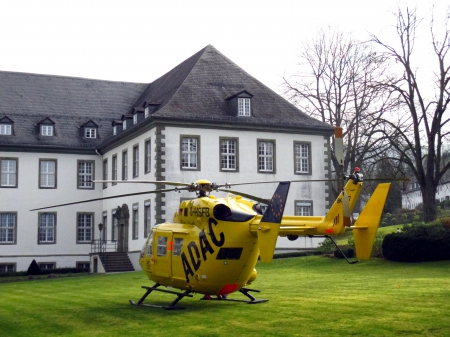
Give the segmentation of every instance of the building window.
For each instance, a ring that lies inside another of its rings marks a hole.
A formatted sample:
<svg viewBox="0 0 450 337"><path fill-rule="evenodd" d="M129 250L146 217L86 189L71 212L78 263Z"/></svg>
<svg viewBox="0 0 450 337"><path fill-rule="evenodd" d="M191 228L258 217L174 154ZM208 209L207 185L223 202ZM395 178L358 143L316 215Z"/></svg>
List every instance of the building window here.
<svg viewBox="0 0 450 337"><path fill-rule="evenodd" d="M238 98L238 116L243 116L247 117L251 116L251 111L250 98Z"/></svg>
<svg viewBox="0 0 450 337"><path fill-rule="evenodd" d="M108 180L108 162L106 158L103 162L103 180ZM103 184L103 187L104 189L107 188L107 184L108 185L105 181Z"/></svg>
<svg viewBox="0 0 450 337"><path fill-rule="evenodd" d="M17 187L17 175L18 159L8 158L2 158L1 160L0 158L1 166L1 174L0 187L13 187L13 188Z"/></svg>
<svg viewBox="0 0 450 337"><path fill-rule="evenodd" d="M41 135L44 136L53 136L53 125L41 125Z"/></svg>
<svg viewBox="0 0 450 337"><path fill-rule="evenodd" d="M79 269L83 269L89 271L90 269L90 262L77 262L76 264L76 268Z"/></svg>
<svg viewBox="0 0 450 337"><path fill-rule="evenodd" d="M103 228L101 232L100 230L101 238L101 239L105 241L107 238L107 220L108 222L107 215L107 211L103 212L102 216L103 222L102 220Z"/></svg>
<svg viewBox="0 0 450 337"><path fill-rule="evenodd" d="M125 120L127 119L123 120L123 131L125 131L127 127L127 120Z"/></svg>
<svg viewBox="0 0 450 337"><path fill-rule="evenodd" d="M139 217L138 208L138 204L133 204L132 209L132 219L133 223L132 230L132 238L134 239L138 239L139 227Z"/></svg>
<svg viewBox="0 0 450 337"><path fill-rule="evenodd" d="M0 244L15 244L16 242L16 213L0 213Z"/></svg>
<svg viewBox="0 0 450 337"><path fill-rule="evenodd" d="M91 182L94 178L94 161L85 161L79 160L78 163L78 188L85 189L93 189L95 185Z"/></svg>
<svg viewBox="0 0 450 337"><path fill-rule="evenodd" d="M52 262L51 263L47 262L42 262L44 263L38 263L40 269L43 270L49 270L56 269L56 263Z"/></svg>
<svg viewBox="0 0 450 337"><path fill-rule="evenodd" d="M115 181L117 180L117 155L113 155L112 158L112 180ZM113 182L112 185L116 185L117 183L118 182Z"/></svg>
<svg viewBox="0 0 450 337"><path fill-rule="evenodd" d="M310 167L310 159L311 161L310 152L310 144L308 143L295 142L294 145L294 151L295 173L298 174L308 174L311 172Z"/></svg>
<svg viewBox="0 0 450 337"><path fill-rule="evenodd" d="M39 187L42 188L56 188L56 160L40 159L39 170Z"/></svg>
<svg viewBox="0 0 450 337"><path fill-rule="evenodd" d="M144 237L146 238L150 232L151 228L151 211L150 204L151 206L150 200L146 200L145 202L144 200Z"/></svg>
<svg viewBox="0 0 450 337"><path fill-rule="evenodd" d="M38 243L41 244L55 243L56 223L56 214L52 213L39 213L38 236Z"/></svg>
<svg viewBox="0 0 450 337"><path fill-rule="evenodd" d="M149 117L150 113L150 107L146 107L144 111L144 117L147 118Z"/></svg>
<svg viewBox="0 0 450 337"><path fill-rule="evenodd" d="M275 157L275 142L271 141L259 140L258 143L258 171L260 172L275 173L275 165L274 161Z"/></svg>
<svg viewBox="0 0 450 337"><path fill-rule="evenodd" d="M146 140L145 143L145 173L149 173L151 170L151 140Z"/></svg>
<svg viewBox="0 0 450 337"><path fill-rule="evenodd" d="M115 124L113 127L113 135L115 136L117 133L117 127Z"/></svg>
<svg viewBox="0 0 450 337"><path fill-rule="evenodd" d="M16 264L0 264L0 273L4 273L15 272L16 270Z"/></svg>
<svg viewBox="0 0 450 337"><path fill-rule="evenodd" d="M135 178L139 176L139 146L137 145L133 147L133 177Z"/></svg>
<svg viewBox="0 0 450 337"><path fill-rule="evenodd" d="M97 129L95 128L86 127L85 130L85 138L97 138Z"/></svg>
<svg viewBox="0 0 450 337"><path fill-rule="evenodd" d="M126 149L122 154L122 180L127 180L128 178L128 157Z"/></svg>
<svg viewBox="0 0 450 337"><path fill-rule="evenodd" d="M238 167L238 143L237 139L224 139L226 138L220 140L220 145L221 167L221 171L237 171Z"/></svg>
<svg viewBox="0 0 450 337"><path fill-rule="evenodd" d="M136 112L133 116L133 124L137 124L138 120L138 116Z"/></svg>
<svg viewBox="0 0 450 337"><path fill-rule="evenodd" d="M118 238L118 220L115 216L116 212L116 209L113 209L112 212L112 228L111 237L112 241L116 241Z"/></svg>
<svg viewBox="0 0 450 337"><path fill-rule="evenodd" d="M295 201L295 215L298 216L310 216L313 214L312 209L312 201Z"/></svg>
<svg viewBox="0 0 450 337"><path fill-rule="evenodd" d="M12 133L12 125L10 124L0 124L0 135L11 135Z"/></svg>
<svg viewBox="0 0 450 337"><path fill-rule="evenodd" d="M199 137L181 137L181 169L199 169Z"/></svg>
<svg viewBox="0 0 450 337"><path fill-rule="evenodd" d="M92 240L93 217L93 214L90 214L84 213L82 214L78 214L77 217L77 243L90 243Z"/></svg>

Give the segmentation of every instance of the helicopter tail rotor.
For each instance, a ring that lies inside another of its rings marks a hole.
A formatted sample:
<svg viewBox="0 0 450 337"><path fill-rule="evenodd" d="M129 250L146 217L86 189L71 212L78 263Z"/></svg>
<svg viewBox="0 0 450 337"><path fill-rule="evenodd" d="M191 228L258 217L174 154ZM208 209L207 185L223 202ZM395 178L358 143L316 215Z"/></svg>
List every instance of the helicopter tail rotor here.
<svg viewBox="0 0 450 337"><path fill-rule="evenodd" d="M284 182L280 182L268 205L266 210L259 224L257 233L260 252L260 257L261 261L270 263L272 261L278 236L280 225L283 215L287 197L289 190L290 184L289 180Z"/></svg>

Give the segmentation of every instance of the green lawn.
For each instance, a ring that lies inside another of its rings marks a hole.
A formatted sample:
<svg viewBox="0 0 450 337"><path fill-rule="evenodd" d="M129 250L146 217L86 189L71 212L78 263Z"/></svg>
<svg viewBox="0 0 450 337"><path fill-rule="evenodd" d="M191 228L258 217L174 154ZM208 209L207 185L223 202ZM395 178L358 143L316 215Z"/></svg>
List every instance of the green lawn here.
<svg viewBox="0 0 450 337"><path fill-rule="evenodd" d="M450 321L447 316L450 311L450 261L414 264L404 264L375 259L349 266L345 261L317 256L306 257L274 260L273 264L258 264L258 278L251 287L262 291L257 297L269 299L267 303L249 305L235 302L213 301L200 301L201 295L184 299L180 303L186 310L169 311L153 308L130 306L128 299L138 300L144 291L139 286L150 284L141 272L28 281L0 284L0 335L6 336L241 336L450 336ZM161 304L166 304L173 299L170 294L154 293L147 298Z"/></svg>

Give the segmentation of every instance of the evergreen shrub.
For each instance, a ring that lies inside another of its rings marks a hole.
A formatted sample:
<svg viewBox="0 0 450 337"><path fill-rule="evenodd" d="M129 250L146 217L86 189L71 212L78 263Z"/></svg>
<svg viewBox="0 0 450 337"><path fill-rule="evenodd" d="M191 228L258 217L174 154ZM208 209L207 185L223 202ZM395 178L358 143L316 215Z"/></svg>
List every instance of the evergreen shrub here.
<svg viewBox="0 0 450 337"><path fill-rule="evenodd" d="M450 218L444 218L428 224L421 224L405 225L401 233L394 233L386 235L383 241L382 248L383 255L386 259L401 262L420 262L429 261L450 260Z"/></svg>

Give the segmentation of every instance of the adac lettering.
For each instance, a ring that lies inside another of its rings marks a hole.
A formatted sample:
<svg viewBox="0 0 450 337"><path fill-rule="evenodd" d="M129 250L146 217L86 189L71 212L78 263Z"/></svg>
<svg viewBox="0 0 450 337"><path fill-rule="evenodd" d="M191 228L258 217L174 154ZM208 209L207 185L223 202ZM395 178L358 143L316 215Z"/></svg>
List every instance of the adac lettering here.
<svg viewBox="0 0 450 337"><path fill-rule="evenodd" d="M221 247L225 242L225 237L222 231L217 237L214 227L219 223L213 218L209 218L208 222L210 241L203 229L199 234L199 247L195 241L191 241L187 246L189 261L185 252L181 252L181 258L187 282L189 282L189 276L194 277L194 271L198 270L202 261L207 261L207 253L212 254L215 252L213 246L217 247Z"/></svg>

